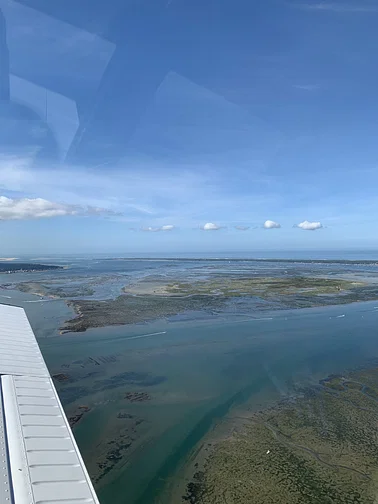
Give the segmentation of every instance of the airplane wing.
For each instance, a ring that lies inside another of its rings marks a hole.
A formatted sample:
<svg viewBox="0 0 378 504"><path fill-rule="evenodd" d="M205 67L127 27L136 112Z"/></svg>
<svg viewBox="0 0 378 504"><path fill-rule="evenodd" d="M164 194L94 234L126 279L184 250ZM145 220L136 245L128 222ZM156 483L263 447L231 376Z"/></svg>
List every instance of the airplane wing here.
<svg viewBox="0 0 378 504"><path fill-rule="evenodd" d="M0 304L0 504L100 504L97 497L81 456L52 380L25 312L22 308Z"/></svg>

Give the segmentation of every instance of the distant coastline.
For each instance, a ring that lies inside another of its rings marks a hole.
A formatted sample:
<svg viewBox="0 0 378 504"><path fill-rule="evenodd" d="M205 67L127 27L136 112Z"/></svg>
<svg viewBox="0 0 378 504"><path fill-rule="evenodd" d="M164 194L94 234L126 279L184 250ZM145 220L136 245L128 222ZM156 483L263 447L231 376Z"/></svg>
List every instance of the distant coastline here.
<svg viewBox="0 0 378 504"><path fill-rule="evenodd" d="M186 257L151 257L147 258L133 257L128 258L124 257L116 257L112 258L105 258L100 260L105 261L162 261L179 262L183 261L200 262L251 262L274 263L308 264L334 264L357 265L378 265L378 260L367 260L363 259L359 260L337 259L296 259L274 258L273 259L267 258L243 258L227 257L223 258L215 257L198 258Z"/></svg>
<svg viewBox="0 0 378 504"><path fill-rule="evenodd" d="M63 266L50 265L27 263L18 263L7 261L4 262L0 262L0 273L20 273L41 271L56 270L63 269Z"/></svg>

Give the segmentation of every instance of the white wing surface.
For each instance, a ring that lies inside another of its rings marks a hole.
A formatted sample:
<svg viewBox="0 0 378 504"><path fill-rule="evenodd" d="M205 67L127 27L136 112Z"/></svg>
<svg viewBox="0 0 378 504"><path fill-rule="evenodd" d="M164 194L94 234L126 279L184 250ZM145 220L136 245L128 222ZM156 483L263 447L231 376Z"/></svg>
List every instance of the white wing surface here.
<svg viewBox="0 0 378 504"><path fill-rule="evenodd" d="M26 314L22 308L0 304L0 504L99 504L98 500L59 399Z"/></svg>

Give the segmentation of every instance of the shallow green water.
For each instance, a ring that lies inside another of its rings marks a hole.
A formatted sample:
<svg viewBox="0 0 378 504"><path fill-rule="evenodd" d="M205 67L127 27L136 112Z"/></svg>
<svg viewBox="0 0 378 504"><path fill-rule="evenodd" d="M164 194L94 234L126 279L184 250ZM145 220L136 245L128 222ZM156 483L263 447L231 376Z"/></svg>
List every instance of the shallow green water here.
<svg viewBox="0 0 378 504"><path fill-rule="evenodd" d="M177 479L177 473L206 433L235 407L247 402L252 408L262 394L274 398L290 394L293 383L305 383L365 362L378 356L377 333L378 311L374 302L343 306L259 314L250 306L241 310L236 306L221 318L193 320L198 314L176 315L171 321L91 330L84 333L58 335L58 328L74 314L64 301L41 300L30 294L7 290L2 292L2 301L23 306L26 310L39 341L51 374L67 374L70 381L56 384L68 416L76 415L80 405L92 408L73 429L91 476L96 479L100 473L98 466L118 443L126 446L107 474L95 482L102 504L150 504L155 501L166 503L165 485ZM338 274L348 272L366 275L376 273L373 267L334 265L320 265L228 263L151 263L85 260L60 273L60 282L81 278L84 283L93 277L99 298L117 296L127 279L154 273L200 277L208 274L231 272L244 275L245 271L281 275L286 270ZM48 279L49 273L12 275L12 281ZM148 393L148 400L141 402L129 402L124 393ZM102 275L114 275L122 275L114 282L102 283ZM118 418L119 412L132 418ZM3 275L2 282L9 282L9 277ZM250 320L250 315L263 320Z"/></svg>
<svg viewBox="0 0 378 504"><path fill-rule="evenodd" d="M232 407L248 400L250 405L255 393L272 384L280 395L289 394L292 383L318 379L327 374L365 363L373 357L378 356L377 333L378 311L374 309L374 302L347 306L263 314L264 319L237 323L231 320L216 323L200 322L163 323L92 330L86 333L63 337L59 340L42 340L42 349L52 373L61 371L61 363L71 363L67 371L78 377L89 370L97 372L95 376L81 378L78 384L88 390L90 394L80 397L79 402L89 403L94 408L74 430L77 440L90 471L96 467L95 458L106 447L108 442L124 432L129 436L130 428L123 431L122 423L115 418L120 409L144 420L138 429L131 449L126 450L122 459L97 485L102 504L148 504L158 497L165 484L185 462L186 458L212 425L229 412ZM97 387L113 376L126 371L164 377L163 381L153 385L123 383L116 387L93 393L93 387ZM75 361L110 354L118 356L116 362L99 366L71 364ZM146 391L153 399L140 403L126 403L124 393L131 390ZM67 405L68 412L79 403L74 401Z"/></svg>

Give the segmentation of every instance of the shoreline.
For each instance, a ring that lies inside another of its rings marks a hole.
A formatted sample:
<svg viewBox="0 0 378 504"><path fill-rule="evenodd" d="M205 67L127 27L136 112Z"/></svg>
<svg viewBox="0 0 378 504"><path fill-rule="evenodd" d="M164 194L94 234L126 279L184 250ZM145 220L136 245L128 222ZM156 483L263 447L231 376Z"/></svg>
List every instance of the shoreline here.
<svg viewBox="0 0 378 504"><path fill-rule="evenodd" d="M1 260L0 258L0 274L30 273L52 271L56 271L66 269L62 266L41 264L35 263L18 263L13 259Z"/></svg>
<svg viewBox="0 0 378 504"><path fill-rule="evenodd" d="M164 503L171 504L176 504L183 501L183 497L186 493L189 484L193 481L193 477L196 473L204 471L208 462L220 443L231 440L233 435L237 433L242 433L246 426L256 414L277 407L280 403L289 399L283 399L276 396L266 389L263 389L253 396L253 402L249 404L250 398L247 399L245 403L230 408L228 414L221 418L211 427L197 444L193 448L186 460L182 462L180 467L177 468L176 473L172 478L172 482L168 483L159 496Z"/></svg>
<svg viewBox="0 0 378 504"><path fill-rule="evenodd" d="M378 265L378 260L372 259L351 260L345 259L304 259L266 258L243 258L227 257L223 258L217 257L202 258L184 257L152 257L148 258L132 257L128 258L122 257L117 257L113 258L103 258L102 261L133 261L150 262L148 261L165 262L169 261L176 262L186 261L199 262L253 262L270 263L313 264L335 264L358 265Z"/></svg>
<svg viewBox="0 0 378 504"><path fill-rule="evenodd" d="M194 467L199 459L205 459L215 451L206 442L218 445L244 428L253 413L247 408L260 402L254 390L249 401L241 397L241 405L232 403L226 413L221 409L232 395L258 380L263 383L269 380L280 391L286 391L285 383L314 377L318 370L329 371L350 363L362 362L361 355L375 355L375 325L378 313L378 296L374 296L375 284L365 290L372 298L365 302L360 288L353 293L354 302L327 295L323 304L314 296L315 306L305 306L304 302L292 307L244 302L244 298L235 299L219 309L209 306L202 320L201 313L186 311L184 316L167 316L144 318L137 323L104 324L88 329L87 334L64 333L68 337L56 341L46 341L46 358L57 367L57 372L66 372L66 365L60 369L61 363L70 363L77 380L86 379L79 385L89 390L76 404L91 406L91 393L97 401L93 380L109 380L126 370L150 370L157 374L167 374L168 381L150 402L128 404L118 409L118 387L105 395L116 399L108 406L95 402L92 410L77 421L78 438L83 442L83 453L95 462L89 464L96 475L96 462L102 463L102 450L111 453L112 445L107 446L107 437L118 445L126 431L133 432L131 424L116 430L122 419L115 416L120 411L130 413L129 408L134 408L142 418L151 418L151 425L146 420L135 436L132 447L126 450L112 472L99 482L99 491L107 496L104 502L121 501L123 492L130 490L130 503L151 504L147 493L142 501L145 485L153 496L155 482L160 487L160 478L178 483L174 471L180 467L188 479L202 469L201 463ZM83 316L80 305L74 313L68 299L61 298L46 308L37 303L28 305L39 330L46 325L49 336L57 316L56 328L63 327L63 321ZM81 370L80 360L119 352L121 356L118 364L106 363L100 369L91 364L89 369L104 374L91 377ZM121 287L141 276L129 275L109 289L98 291L95 296L103 300L108 293L117 296ZM202 279L202 270L197 268L192 272L168 273L165 282L179 278L191 281ZM201 403L194 393L193 406L180 399L189 390L205 394ZM170 413L181 420L166 431L159 431L160 425L166 427ZM138 311L147 295L127 297ZM196 295L191 294L180 299L180 306L190 306ZM197 441L193 456L192 468L187 468L187 459L191 457L192 441ZM367 268L350 281L374 275ZM178 392L167 404L161 398L170 391ZM106 313L109 303L94 299L95 308L101 305ZM88 286L88 277L83 274L76 282ZM213 295L202 294L200 302L212 301ZM122 303L115 310L128 311L129 303ZM71 415L75 421L82 412L73 410ZM150 392L139 386L129 392ZM56 306L55 315L43 312ZM144 473L146 458L150 463L148 472ZM29 293L24 299L41 299ZM72 386L74 397L81 392ZM185 416L181 417L181 408L187 408ZM157 314L163 303L150 313ZM152 280L147 287L157 289ZM74 279L69 277L65 291ZM97 451L94 446L98 442L103 443ZM182 486L177 495L185 495ZM201 383L197 377L202 373L204 377ZM300 274L299 269L294 268L293 274ZM41 275L40 278L49 278L54 275ZM155 274L157 280L165 275ZM93 301L78 299L79 303ZM235 272L242 268L230 267Z"/></svg>
<svg viewBox="0 0 378 504"><path fill-rule="evenodd" d="M156 472L153 473L146 483L149 493L143 495L143 487L145 484L140 481L136 475L143 468L143 464L139 459L137 455L134 461L134 456L131 452L126 455L125 459L125 464L131 463L131 470L124 470L122 465L117 468L111 477L109 474L109 480L102 480L105 486L99 485L100 496L104 497L104 502L112 502L113 497L123 491L125 488L123 480L127 481L127 485L133 484L134 477L136 482L132 492L133 498L130 500L135 504L149 504L154 501L152 496L158 491L156 485L162 490L159 482L170 480L175 484L177 480L174 473L177 469L186 464L187 457L190 458L190 454L193 447L191 443L195 441L196 448L204 443L202 453L197 456L204 457L212 452L211 448L206 445L208 438L210 443L213 436L217 437L219 432L218 427L216 431L213 430L213 421L217 424L220 417L226 418L228 427L232 430L240 425L242 427L247 415L243 414L238 415L239 410L245 409L249 406L233 407L224 414L222 410L220 413L217 408L217 404L213 403L212 407L209 408L208 412L204 412L205 419L203 424L201 418L198 418L195 424L188 424L188 430L182 432L182 437L178 437L178 444L172 445L171 449L167 452L159 465L156 465ZM346 318L341 318L330 323L330 330L335 329L337 335L349 330L349 326L356 327L361 316L367 316L367 312L373 312L375 307L378 303L368 302L368 304L363 303L364 306L352 305L348 306L348 310L341 311L340 307L330 306L314 309L310 308L304 310L311 318L307 321L303 316L303 310L292 310L276 313L275 325L270 326L270 322L257 322L256 330L251 328L251 333L248 333L248 324L243 327L243 332L247 338L245 342L252 341L247 345L258 349L260 345L259 337L255 347L254 338L264 331L264 326L261 324L267 324L267 336L276 327L281 327L279 320L280 318L287 334L292 333L292 328L301 327L303 328L314 324L321 316L320 327L328 327L328 318L335 318L342 313L346 313ZM127 336L134 335L134 331L143 332L143 327L134 326L126 331L119 331L116 327L113 332L107 331L100 331L98 332L92 331L87 335L95 341L104 335L111 341L120 341L127 342ZM334 368L331 360L321 369L325 368L325 372L322 372L319 379L327 376L331 372L339 372L340 366L344 367L346 361L343 357ZM233 342L233 330L231 325L229 331L225 330L224 335L230 343L231 347L235 349L237 353L240 349L239 342ZM283 376L279 370L274 368L276 356L269 365L272 372L268 375L273 377L273 385L275 377L281 380L286 377L286 369ZM174 336L179 333L181 326L184 327L184 323L180 322L174 326L176 330L172 336L170 342L174 347L176 346ZM129 350L140 352L141 349L134 350L137 340L136 340L124 347L124 352L129 353ZM222 346L223 338L217 339L216 335L212 333L209 344L220 342ZM366 324L372 324L376 319L377 314L371 313L368 320L366 320ZM185 324L191 330L183 334L197 334L195 328L197 324L193 325L189 325ZM164 445L160 444L160 439L158 436L156 451L165 450ZM156 345L160 346L160 342L151 341L148 345L147 349ZM215 327L214 331L217 332L217 327L225 326L220 320ZM146 447L146 451L140 453L147 457L150 452ZM156 332L154 327L152 331L150 326L145 332ZM258 402L253 396L249 404ZM86 338L80 338L81 344L85 344ZM271 341L277 341L277 344L281 344L279 338L275 338ZM270 339L264 342L265 347L270 344ZM164 348L170 348L170 345L163 342ZM178 497L186 494L178 490ZM287 324L283 321L285 317L289 317ZM113 335L118 338L123 337L119 340L113 340ZM299 382L302 383L302 376L298 375ZM168 503L171 501L163 499L159 501ZM174 504L179 504L180 500L173 500ZM220 401L223 405L227 396ZM87 421L85 418L83 426L87 426ZM189 475L190 470L186 469L185 474ZM311 350L311 355L315 357L314 350ZM142 347L143 353L145 350L145 346L143 343ZM250 382L255 379L251 377L247 381ZM205 325L202 334L206 334ZM266 339L261 336L261 343ZM287 342L291 345L294 342L291 340ZM357 365L362 361L356 359ZM178 341L177 344L183 344L183 341ZM365 324L362 326L367 328L370 326ZM265 379L269 380L265 371ZM200 465L196 469L201 470L201 463ZM349 313L352 318L349 323ZM209 326L214 324L211 322L207 323ZM201 345L201 340L195 343ZM310 379L314 376L312 370ZM304 345L306 338L304 338L302 342ZM198 459L192 463L193 467ZM213 337L218 340L213 342ZM211 347L206 347L211 352ZM304 355L309 355L306 350ZM352 363L356 360L352 357ZM157 340L161 340L160 335ZM345 344L340 341L340 345ZM292 352L296 352L295 347ZM183 359L185 354L181 354ZM299 321L300 326L296 325ZM239 331L236 327L235 332ZM293 360L294 365L297 361ZM238 416L245 418L236 418ZM175 351L172 356L176 355ZM247 363L242 364L244 367ZM272 329L268 329L269 325ZM139 340L143 342L147 340ZM223 354L223 350L219 351ZM210 434L208 429L209 424ZM166 336L162 338L165 340ZM244 349L244 343L242 344Z"/></svg>
<svg viewBox="0 0 378 504"><path fill-rule="evenodd" d="M168 503L190 502L192 504L224 502L220 497L226 490L228 486L217 472L221 470L219 463L230 449L229 456L234 466L227 465L227 472L239 471L235 461L241 456L233 446L237 443L246 443L252 446L259 445L260 441L251 434L262 429L267 430L263 435L267 437L266 448L259 453L261 461L276 448L275 443L303 457L306 463L309 459L328 470L342 471L347 475L352 475L355 484L360 485L359 481L371 482L371 476L367 469L361 470L359 464L354 462L352 454L349 462L344 461L346 455L336 454L330 461L328 454L311 447L314 441L309 437L309 448L304 438L298 436L299 444L285 431L285 423L281 418L293 411L301 412L304 405L320 400L325 395L338 404L350 403L351 399L343 398L343 394L352 393L352 406L356 412L370 409L358 404L358 393L364 405L366 400L376 415L378 411L378 362L376 358L360 366L356 366L341 373L329 374L311 385L297 386L286 397L268 399L263 407L255 400L252 406L248 404L248 400L243 404L230 408L230 414L220 419L193 448L186 460L182 462L171 479L161 491L158 497ZM247 478L253 476L254 482L259 475L256 463L256 473L246 474L242 473L238 476ZM370 459L371 471L375 474L378 467L378 463ZM219 500L214 499L213 490L220 487ZM210 483L211 498L207 499L206 486ZM251 493L248 498L241 498L240 502L250 503ZM375 382L373 386L369 379L371 374ZM366 383L360 381L361 377L367 379ZM262 498L258 501L262 503L266 501ZM322 441L327 446L327 439ZM211 475L209 483L207 474ZM227 474L225 478L233 479ZM365 455L362 449L362 460ZM239 491L237 486L234 495ZM329 421L326 416L323 420Z"/></svg>
<svg viewBox="0 0 378 504"><path fill-rule="evenodd" d="M318 303L313 305L303 306L276 306L274 307L269 305L265 308L260 307L252 312L238 313L236 317L246 317L245 322L256 320L262 315L266 318L266 313L281 313L285 311L299 311L320 308L347 306L371 302L378 302L378 295L368 299L362 300L345 300L338 298L342 302L322 303ZM194 311L191 309L181 311L177 311L169 314L163 314L159 317L155 317L139 319L121 322L104 323L100 325L85 325L85 328L72 326L62 327L59 330L61 335L69 333L83 333L88 330L100 328L130 326L142 323L150 323L167 321L167 318L183 314ZM84 318L83 311L79 301L65 301L67 306L74 310L76 317L65 322L65 324L72 323L73 325ZM232 313L226 313L216 312L214 307L214 311L211 313L204 311L202 313L209 315L208 320L216 321L225 317L232 317ZM190 295L185 297L171 296L177 299L186 299L195 297L195 295ZM205 296L211 299L213 296ZM145 298L141 296L140 299Z"/></svg>
<svg viewBox="0 0 378 504"><path fill-rule="evenodd" d="M123 293L112 299L75 299L67 300L68 306L72 307L77 316L65 322L60 329L62 335L68 332L84 332L91 328L134 324L154 321L193 312L226 317L237 311L247 317L251 315L274 310L306 308L348 304L361 301L378 300L378 283L368 283L361 281L327 277L298 275L294 276L229 276L217 275L210 278L184 282L174 277L161 279L155 277L145 278L122 288Z"/></svg>

